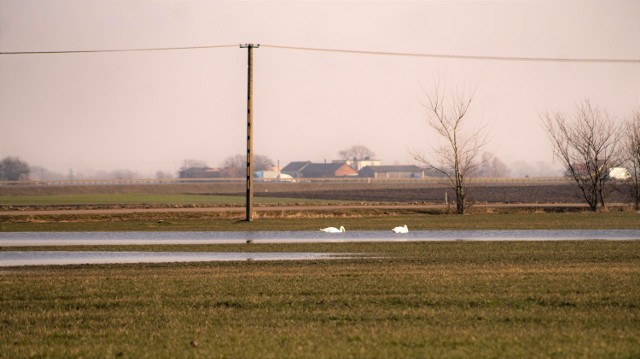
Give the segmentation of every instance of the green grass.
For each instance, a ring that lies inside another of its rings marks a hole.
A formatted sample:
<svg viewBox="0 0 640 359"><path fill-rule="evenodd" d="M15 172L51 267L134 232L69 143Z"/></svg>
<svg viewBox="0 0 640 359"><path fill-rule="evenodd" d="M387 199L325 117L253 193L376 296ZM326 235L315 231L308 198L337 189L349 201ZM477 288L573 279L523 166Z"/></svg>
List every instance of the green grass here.
<svg viewBox="0 0 640 359"><path fill-rule="evenodd" d="M228 213L224 212L160 213L139 213L104 215L22 215L0 216L0 232L19 231L229 231L316 230L328 226L345 226L348 231L357 230L389 230L395 226L407 224L410 230L455 230L510 229L640 229L640 214L633 212L604 212L600 213L586 212L544 213L527 212L505 213L479 213L468 215L448 215L406 210L332 210L330 211L286 211L256 212L256 219L250 223L244 221L244 212Z"/></svg>
<svg viewBox="0 0 640 359"><path fill-rule="evenodd" d="M567 357L594 358L629 358L640 357L640 242L591 241L585 242L481 242L320 244L273 245L181 246L182 250L231 251L323 251L370 254L370 259L298 262L255 262L131 265L57 266L0 269L0 357L116 357L273 358L302 357L325 358L348 357L386 358L390 357L479 358L509 357L530 358Z"/></svg>

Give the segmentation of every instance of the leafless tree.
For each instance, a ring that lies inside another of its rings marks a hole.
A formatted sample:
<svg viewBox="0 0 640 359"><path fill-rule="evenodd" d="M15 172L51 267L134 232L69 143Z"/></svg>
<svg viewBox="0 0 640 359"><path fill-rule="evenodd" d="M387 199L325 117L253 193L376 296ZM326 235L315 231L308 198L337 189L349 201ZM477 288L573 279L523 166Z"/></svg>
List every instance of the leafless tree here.
<svg viewBox="0 0 640 359"><path fill-rule="evenodd" d="M495 178L505 177L509 176L510 172L509 167L496 156L489 152L484 152L482 155L479 168L476 174L476 177Z"/></svg>
<svg viewBox="0 0 640 359"><path fill-rule="evenodd" d="M614 117L604 110L600 110L598 106L592 105L590 100L586 99L576 105L576 111L572 119L568 119L566 115L559 112L542 114L543 126L552 142L554 154L566 169L566 174L575 181L591 210L596 211L598 207L605 208L605 198L608 193L607 185L609 170L621 163L621 147L619 143L621 136L621 128L616 122Z"/></svg>
<svg viewBox="0 0 640 359"><path fill-rule="evenodd" d="M640 210L640 107L633 114L630 120L628 120L625 126L624 150L625 163L631 177L629 179L629 193L636 210Z"/></svg>
<svg viewBox="0 0 640 359"><path fill-rule="evenodd" d="M174 175L172 173L159 170L156 173L156 178L159 179L170 179L174 178Z"/></svg>
<svg viewBox="0 0 640 359"><path fill-rule="evenodd" d="M456 214L464 214L468 207L467 199L469 179L473 176L480 162L480 153L487 142L487 125L479 122L477 128L469 128L471 119L469 115L469 110L475 95L475 90L461 89L455 88L448 91L437 84L431 93L426 92L427 102L425 106L427 110L427 125L436 132L444 143L438 148L434 148L434 154L430 157L414 154L414 158L419 162L440 173L448 179L455 194L456 208Z"/></svg>
<svg viewBox="0 0 640 359"><path fill-rule="evenodd" d="M359 160L374 159L375 153L367 147L362 145L354 145L347 149L338 152L338 154L342 160Z"/></svg>
<svg viewBox="0 0 640 359"><path fill-rule="evenodd" d="M119 169L121 170L116 170L111 172L108 178L112 178L118 180L130 180L135 178L138 177L133 171L124 169Z"/></svg>
<svg viewBox="0 0 640 359"><path fill-rule="evenodd" d="M224 166L224 170L227 177L242 177L246 172L247 165L246 160L246 155L238 155L232 156L225 159ZM253 162L252 166L254 171L261 171L270 169L274 166L274 162L269 157L262 155L257 154L253 156Z"/></svg>

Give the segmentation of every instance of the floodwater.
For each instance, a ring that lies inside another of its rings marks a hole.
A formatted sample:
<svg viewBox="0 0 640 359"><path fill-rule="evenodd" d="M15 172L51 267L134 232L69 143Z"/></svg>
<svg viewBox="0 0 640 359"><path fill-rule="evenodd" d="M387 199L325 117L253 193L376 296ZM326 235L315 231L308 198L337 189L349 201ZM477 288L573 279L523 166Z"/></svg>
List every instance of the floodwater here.
<svg viewBox="0 0 640 359"><path fill-rule="evenodd" d="M212 244L245 243L249 241L256 243L328 243L351 242L386 242L409 241L522 241L597 240L640 240L640 230L439 230L435 231L413 231L403 234L396 234L390 231L349 231L341 233L327 233L319 231L280 231L248 232L0 232L0 247L27 246L109 245L193 244Z"/></svg>
<svg viewBox="0 0 640 359"><path fill-rule="evenodd" d="M82 251L0 251L0 267L17 266L48 265L94 264L157 263L228 261L259 261L306 260L322 260L348 258L346 254L322 253L253 253L233 252L229 253L221 252L118 252L100 251L96 252Z"/></svg>
<svg viewBox="0 0 640 359"><path fill-rule="evenodd" d="M7 247L94 245L138 245L183 244L272 243L315 243L372 242L445 241L552 241L575 240L640 240L640 230L483 230L479 231L413 231L403 234L396 234L390 231L350 231L342 233L326 233L319 231L239 232L0 232L0 248ZM321 253L290 253L280 252L264 253L226 252L130 252L90 251L14 251L0 250L0 267L12 266L123 263L154 263L220 261L313 260L349 258L349 254Z"/></svg>

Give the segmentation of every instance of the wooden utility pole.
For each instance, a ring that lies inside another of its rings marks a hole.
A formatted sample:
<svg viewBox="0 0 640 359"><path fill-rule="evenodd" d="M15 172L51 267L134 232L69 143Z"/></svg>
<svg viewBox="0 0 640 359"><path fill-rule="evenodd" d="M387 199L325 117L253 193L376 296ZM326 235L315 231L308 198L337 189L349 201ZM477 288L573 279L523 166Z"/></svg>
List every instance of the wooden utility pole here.
<svg viewBox="0 0 640 359"><path fill-rule="evenodd" d="M248 222L252 221L253 195L253 131L252 127L253 117L253 108L252 110L253 94L252 63L253 48L258 48L260 44L241 44L240 48L248 48L248 74L247 79L248 83L247 90L247 153L246 158L247 162L246 171L246 221Z"/></svg>

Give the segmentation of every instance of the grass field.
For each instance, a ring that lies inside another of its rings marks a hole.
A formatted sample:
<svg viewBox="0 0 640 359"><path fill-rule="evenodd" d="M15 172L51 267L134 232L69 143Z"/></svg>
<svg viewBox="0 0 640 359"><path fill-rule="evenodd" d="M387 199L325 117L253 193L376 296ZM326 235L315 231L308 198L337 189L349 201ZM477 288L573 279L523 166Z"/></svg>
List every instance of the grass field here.
<svg viewBox="0 0 640 359"><path fill-rule="evenodd" d="M635 358L640 357L640 241L560 241L552 242L467 242L200 245L196 246L40 247L21 250L52 250L316 252L346 253L354 258L326 261L141 264L17 267L0 269L0 358L44 357L203 358L255 358L418 357ZM439 209L339 209L257 211L251 224L242 220L244 213L216 211L59 214L12 214L0 216L0 231L221 231L316 230L321 227L344 225L349 230L386 230L406 223L411 230L536 229L640 229L640 214L632 211L587 212L572 209L554 213L533 209L516 210L484 209L463 216L443 214ZM199 194L109 193L69 193L62 195L0 196L0 206L67 206L218 206L243 205L244 197ZM315 204L330 201L255 198L258 204L288 203ZM22 249L0 247L0 251Z"/></svg>
<svg viewBox="0 0 640 359"><path fill-rule="evenodd" d="M70 194L48 195L10 195L0 196L0 206L67 206L71 205L78 206L115 205L203 205L211 206L229 205L241 206L245 204L245 197L241 196L233 196L198 194L144 194L140 193L126 194L115 194ZM336 202L329 200L317 200L259 197L254 198L256 204L301 203L306 204L329 203Z"/></svg>
<svg viewBox="0 0 640 359"><path fill-rule="evenodd" d="M182 246L180 250L231 251L324 251L367 254L366 258L331 261L204 263L148 265L110 265L9 268L0 269L0 358L38 357L182 357L223 358L352 357L385 358L392 357L479 358L512 357L541 358L558 357L603 358L636 358L640 356L640 242L591 241L587 242L487 242L396 243ZM172 246L155 250L176 250Z"/></svg>
<svg viewBox="0 0 640 359"><path fill-rule="evenodd" d="M243 222L244 211L179 212L127 213L103 214L99 213L75 214L40 214L34 213L26 215L19 210L10 211L0 217L0 231L224 231L247 230L316 230L322 227L343 225L349 230L386 230L396 226L406 224L412 229L610 229L640 229L640 214L636 212L616 210L599 213L593 213L570 207L548 208L492 208L472 207L471 214L463 216L444 215L446 208L386 209L367 208L361 209L340 209L339 204L353 204L353 202L321 199L255 197L255 205L288 205L288 210L257 211L254 216L255 221L251 223ZM244 196L226 196L205 194L151 193L167 189L161 186L141 186L150 193L116 193L122 188L116 186L104 187L112 193L85 193L93 188L80 186L74 188L78 193L26 195L0 195L0 206L7 208L14 206L36 209L83 208L116 208L127 206L140 208L213 207L244 206ZM337 205L324 210L309 208L297 210L296 206L328 205ZM203 190L191 186L184 189Z"/></svg>
<svg viewBox="0 0 640 359"><path fill-rule="evenodd" d="M600 213L586 212L545 213L535 212L517 212L477 213L463 216L442 214L427 211L372 209L362 210L336 210L326 211L284 211L256 212L254 221L250 223L243 221L244 213L210 212L164 213L132 213L105 215L97 214L73 215L22 215L0 216L0 232L21 231L225 231L316 230L328 226L345 226L348 231L357 230L389 230L396 226L407 224L410 230L452 230L511 229L640 229L640 214L633 212L604 212Z"/></svg>

